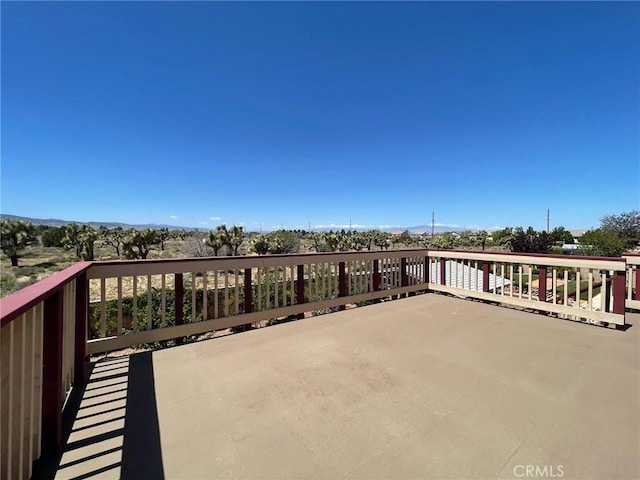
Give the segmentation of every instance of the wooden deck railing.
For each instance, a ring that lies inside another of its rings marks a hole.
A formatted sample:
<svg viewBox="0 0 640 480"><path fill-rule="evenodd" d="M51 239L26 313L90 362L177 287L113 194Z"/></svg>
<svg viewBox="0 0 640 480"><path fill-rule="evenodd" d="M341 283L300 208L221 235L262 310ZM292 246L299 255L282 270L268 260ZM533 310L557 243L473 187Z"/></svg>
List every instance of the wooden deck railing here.
<svg viewBox="0 0 640 480"><path fill-rule="evenodd" d="M429 289L519 307L556 314L563 318L584 319L593 323L601 322L624 325L626 291L626 264L624 258L561 256L462 251L444 251L432 250L428 252L430 277Z"/></svg>
<svg viewBox="0 0 640 480"><path fill-rule="evenodd" d="M401 296L420 291L439 291L554 314L566 318L625 325L625 307L640 308L638 290L640 255L628 255L621 258L573 257L416 249L412 250L131 261L83 262L0 300L1 379L0 390L0 478L29 478L34 460L48 452L54 452L61 447L61 416L65 399L73 385L84 383L87 355L143 344L182 342L184 338L218 330L335 309L343 309L347 305Z"/></svg>
<svg viewBox="0 0 640 480"><path fill-rule="evenodd" d="M0 332L1 352L0 375L0 479L27 478L31 476L33 464L42 454L53 453L61 446L61 415L65 399L73 384L83 383L86 351L87 287L86 272L92 264L84 261L0 300L1 327Z"/></svg>
<svg viewBox="0 0 640 480"><path fill-rule="evenodd" d="M426 289L426 283L410 273L422 269L426 258L426 250L397 251L231 257L199 259L179 259L149 262L102 262L94 264L88 274L91 287L91 315L88 351L93 354L140 344L167 341L227 328L333 308Z"/></svg>

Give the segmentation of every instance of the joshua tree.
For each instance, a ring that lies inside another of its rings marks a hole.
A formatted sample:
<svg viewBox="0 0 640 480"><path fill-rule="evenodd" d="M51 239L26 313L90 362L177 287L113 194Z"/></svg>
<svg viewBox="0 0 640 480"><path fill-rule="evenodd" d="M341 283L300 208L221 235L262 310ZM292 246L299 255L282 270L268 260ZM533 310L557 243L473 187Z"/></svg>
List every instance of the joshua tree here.
<svg viewBox="0 0 640 480"><path fill-rule="evenodd" d="M382 250L388 250L392 243L390 238L391 236L389 233L380 231L375 231L373 242L377 246Z"/></svg>
<svg viewBox="0 0 640 480"><path fill-rule="evenodd" d="M106 226L101 226L99 230L100 235L103 243L110 246L114 248L118 257L120 256L120 249L122 242L127 235L123 228L119 226L109 230Z"/></svg>
<svg viewBox="0 0 640 480"><path fill-rule="evenodd" d="M227 243L233 251L233 255L237 257L239 248L244 240L244 234L243 227L234 225L229 229L229 233Z"/></svg>
<svg viewBox="0 0 640 480"><path fill-rule="evenodd" d="M164 251L165 245L165 241L169 239L171 236L171 234L168 228L164 227L157 230L157 238L160 244L161 250Z"/></svg>
<svg viewBox="0 0 640 480"><path fill-rule="evenodd" d="M18 267L19 252L27 246L32 244L37 243L36 230L35 226L31 223L18 220L8 219L10 220L3 220L0 225L0 242L2 250L10 259L12 267Z"/></svg>
<svg viewBox="0 0 640 480"><path fill-rule="evenodd" d="M481 230L476 233L476 238L477 242L481 245L483 251L485 250L486 244L488 240L489 235L487 231L483 230Z"/></svg>
<svg viewBox="0 0 640 480"><path fill-rule="evenodd" d="M84 245L83 239L81 237L81 228L77 223L71 223L65 226L65 236L63 240L64 248L69 249L75 249L75 255L79 260L82 256L82 252Z"/></svg>
<svg viewBox="0 0 640 480"><path fill-rule="evenodd" d="M123 251L126 258L133 259L146 259L148 255L151 246L158 242L156 229L147 229L140 231L132 229L126 239L122 243Z"/></svg>
<svg viewBox="0 0 640 480"><path fill-rule="evenodd" d="M213 250L214 256L218 256L220 251L224 246L228 244L228 240L229 234L227 230L226 225L219 225L215 231L209 231L206 239L205 244Z"/></svg>
<svg viewBox="0 0 640 480"><path fill-rule="evenodd" d="M84 248L85 252L83 255L83 258L88 261L94 261L94 246L95 242L98 238L98 232L93 228L88 225L82 225L78 238Z"/></svg>
<svg viewBox="0 0 640 480"><path fill-rule="evenodd" d="M270 252L271 246L269 237L265 234L258 234L253 237L250 242L250 250L260 255L264 255Z"/></svg>

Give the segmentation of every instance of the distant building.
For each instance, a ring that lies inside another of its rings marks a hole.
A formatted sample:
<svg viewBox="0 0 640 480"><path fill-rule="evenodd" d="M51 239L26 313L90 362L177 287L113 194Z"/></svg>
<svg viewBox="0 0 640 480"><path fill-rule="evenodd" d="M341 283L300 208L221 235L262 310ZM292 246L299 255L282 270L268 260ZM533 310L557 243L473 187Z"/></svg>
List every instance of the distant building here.
<svg viewBox="0 0 640 480"><path fill-rule="evenodd" d="M579 240L588 230L569 230L569 232L573 237L575 240Z"/></svg>
<svg viewBox="0 0 640 480"><path fill-rule="evenodd" d="M579 254L579 251L581 247L581 245L577 244L563 244L561 248L562 250L562 254L567 255L575 255Z"/></svg>

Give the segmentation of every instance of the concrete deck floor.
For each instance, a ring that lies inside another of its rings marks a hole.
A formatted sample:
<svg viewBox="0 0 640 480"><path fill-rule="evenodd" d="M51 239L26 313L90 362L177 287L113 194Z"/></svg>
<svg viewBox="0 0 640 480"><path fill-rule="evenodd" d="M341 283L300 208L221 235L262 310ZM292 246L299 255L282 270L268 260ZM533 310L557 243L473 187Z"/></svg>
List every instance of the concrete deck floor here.
<svg viewBox="0 0 640 480"><path fill-rule="evenodd" d="M96 362L58 465L56 478L149 478L156 479L241 478L304 479L529 478L640 478L640 329L637 324L623 332L432 294L350 310L170 349Z"/></svg>

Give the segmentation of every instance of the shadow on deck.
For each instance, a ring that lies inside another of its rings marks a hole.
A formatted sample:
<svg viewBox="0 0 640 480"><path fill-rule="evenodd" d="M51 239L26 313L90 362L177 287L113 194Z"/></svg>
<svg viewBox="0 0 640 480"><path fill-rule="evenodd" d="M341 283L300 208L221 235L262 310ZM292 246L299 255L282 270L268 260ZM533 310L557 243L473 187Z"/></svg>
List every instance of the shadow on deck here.
<svg viewBox="0 0 640 480"><path fill-rule="evenodd" d="M623 332L432 294L355 309L179 347L118 358L108 358L93 364L85 390L69 400L66 444L60 457L39 468L36 478L519 478L529 465L564 478L640 478L640 360L638 327Z"/></svg>
<svg viewBox="0 0 640 480"><path fill-rule="evenodd" d="M69 398L63 420L64 426L65 446L62 454L55 459L49 459L36 468L35 478L164 478L154 379L152 352L143 352L130 356L107 359L91 364L89 371L89 379L84 389L75 393Z"/></svg>

